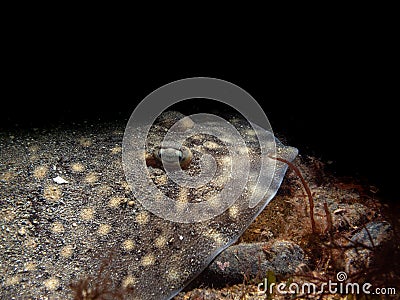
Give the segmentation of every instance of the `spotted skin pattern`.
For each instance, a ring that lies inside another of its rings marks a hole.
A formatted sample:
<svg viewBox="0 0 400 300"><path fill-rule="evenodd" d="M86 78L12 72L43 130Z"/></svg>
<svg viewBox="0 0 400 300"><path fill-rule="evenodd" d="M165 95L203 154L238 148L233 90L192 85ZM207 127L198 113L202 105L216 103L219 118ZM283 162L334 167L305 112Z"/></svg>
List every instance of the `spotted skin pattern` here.
<svg viewBox="0 0 400 300"><path fill-rule="evenodd" d="M251 209L246 201L250 185L231 207L216 217L206 221L186 224L167 221L146 210L133 196L130 186L125 179L121 159L124 124L119 122L24 131L4 131L0 133L0 226L1 230L0 261L1 299L10 299L14 297L22 299L34 298L71 299L73 295L70 284L91 276L95 278L102 263L107 262L107 271L112 289L129 289L129 299L170 299L199 274L217 254L235 241L267 204L263 201ZM223 188L229 174L230 159L222 141L208 135L197 135L189 138L185 145L193 152L193 157L185 172L195 176L199 171L198 162L203 152L215 156L218 167L216 176L211 182L197 189L179 187L167 177L163 167L148 165L148 177L161 191L176 201L177 211L182 203L195 203L209 200ZM256 171L259 158L256 136L249 124L239 118L229 120L238 128L246 143L251 159L251 167ZM138 154L140 159L151 158L160 141L160 132L165 132L165 119L151 129L146 153ZM291 161L297 154L297 150L277 143L277 155ZM267 197L272 198L280 184L286 169L285 165L278 162L274 189L267 193ZM69 183L57 184L52 180L59 175Z"/></svg>

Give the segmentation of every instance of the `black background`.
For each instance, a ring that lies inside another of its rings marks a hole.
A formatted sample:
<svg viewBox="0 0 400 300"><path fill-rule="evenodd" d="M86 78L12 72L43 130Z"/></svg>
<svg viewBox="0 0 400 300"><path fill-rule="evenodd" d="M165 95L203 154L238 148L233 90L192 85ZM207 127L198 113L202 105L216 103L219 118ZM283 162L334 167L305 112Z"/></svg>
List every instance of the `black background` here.
<svg viewBox="0 0 400 300"><path fill-rule="evenodd" d="M116 119L127 119L141 100L154 90L172 81L190 77L212 77L226 80L239 86L252 95L264 109L275 132L285 136L289 144L298 148L302 154L313 154L325 160L332 160L334 168L338 174L366 178L373 184L378 186L387 199L396 200L396 180L398 151L395 145L397 138L398 118L393 95L394 79L386 69L391 62L380 59L373 59L359 51L335 51L327 53L288 51L275 56L266 54L253 58L251 54L230 56L227 52L214 52L209 48L207 57L200 54L193 55L189 48L173 56L165 55L159 58L159 52L145 55L117 49L111 52L92 49L88 50L66 47L61 50L42 48L38 51L19 49L8 61L10 68L2 72L5 76L1 109L1 126L28 130L33 127L49 127L62 123L66 126L75 121L98 121Z"/></svg>

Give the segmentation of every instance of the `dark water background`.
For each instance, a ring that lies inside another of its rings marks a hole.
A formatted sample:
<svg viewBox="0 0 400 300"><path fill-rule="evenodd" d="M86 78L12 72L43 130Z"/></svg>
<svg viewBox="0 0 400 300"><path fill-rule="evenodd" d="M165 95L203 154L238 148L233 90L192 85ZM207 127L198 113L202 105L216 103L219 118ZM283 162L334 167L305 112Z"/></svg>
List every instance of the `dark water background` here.
<svg viewBox="0 0 400 300"><path fill-rule="evenodd" d="M217 65L192 67L183 63L175 65L173 61L166 65L141 63L141 59L129 62L109 58L105 61L88 55L84 57L48 57L44 56L23 58L8 73L2 98L1 127L29 129L36 127L49 127L62 123L66 126L75 122L101 122L111 120L127 120L137 104L152 91L172 81L184 78L202 76L224 79L243 88L259 102L265 111L274 131L286 137L287 143L298 148L302 154L311 154L333 162L332 167L338 174L364 178L379 187L384 198L390 201L397 201L397 181L398 173L397 162L399 150L394 144L398 138L398 113L395 108L391 91L394 81L378 64L374 65L356 57L344 61L339 58L329 58L314 60L312 64L300 58L294 58L271 68L268 62L264 64L253 62L237 64L233 60L227 67ZM205 110L209 109L209 105L204 105Z"/></svg>

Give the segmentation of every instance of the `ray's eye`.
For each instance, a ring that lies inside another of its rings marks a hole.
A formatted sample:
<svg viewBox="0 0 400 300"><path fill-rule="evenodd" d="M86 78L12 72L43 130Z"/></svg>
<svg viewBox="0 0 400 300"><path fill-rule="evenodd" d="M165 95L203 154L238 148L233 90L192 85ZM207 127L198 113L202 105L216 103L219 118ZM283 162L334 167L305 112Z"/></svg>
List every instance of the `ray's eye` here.
<svg viewBox="0 0 400 300"><path fill-rule="evenodd" d="M192 154L189 148L188 148L184 146L180 149L172 148L157 148L153 153L154 157L160 162L163 163L172 164L176 163L177 159L178 159L180 165L183 169L187 168L192 160Z"/></svg>
<svg viewBox="0 0 400 300"><path fill-rule="evenodd" d="M181 162L183 159L183 155L182 151L179 151L178 156L179 161Z"/></svg>

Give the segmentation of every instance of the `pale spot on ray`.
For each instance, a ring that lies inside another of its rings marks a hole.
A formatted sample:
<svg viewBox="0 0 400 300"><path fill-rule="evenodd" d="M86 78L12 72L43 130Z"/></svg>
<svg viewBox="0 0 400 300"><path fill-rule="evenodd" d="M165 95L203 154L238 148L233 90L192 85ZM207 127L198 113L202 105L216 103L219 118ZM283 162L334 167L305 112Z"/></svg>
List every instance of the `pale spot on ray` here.
<svg viewBox="0 0 400 300"><path fill-rule="evenodd" d="M180 272L176 269L172 269L168 270L165 277L166 277L167 282L171 283L172 284L176 282L179 282L180 278Z"/></svg>
<svg viewBox="0 0 400 300"><path fill-rule="evenodd" d="M128 288L132 288L137 282L139 280L132 275L130 274L124 278L122 282L122 286L124 289Z"/></svg>
<svg viewBox="0 0 400 300"><path fill-rule="evenodd" d="M36 154L31 154L29 158L30 161L33 162L37 161L39 158L39 156L35 153Z"/></svg>
<svg viewBox="0 0 400 300"><path fill-rule="evenodd" d="M7 171L2 174L1 173L0 180L2 180L8 182L13 180L16 176L17 175L13 172L11 171Z"/></svg>
<svg viewBox="0 0 400 300"><path fill-rule="evenodd" d="M97 232L99 235L104 236L108 234L111 230L111 226L108 224L101 224L98 229Z"/></svg>
<svg viewBox="0 0 400 300"><path fill-rule="evenodd" d="M60 284L60 280L54 277L51 277L43 282L44 286L49 290L52 291L56 290L59 286Z"/></svg>
<svg viewBox="0 0 400 300"><path fill-rule="evenodd" d="M175 204L176 210L179 212L183 212L186 208L187 210L188 204L187 200L186 202L182 201L176 201Z"/></svg>
<svg viewBox="0 0 400 300"><path fill-rule="evenodd" d="M248 184L246 188L247 190L253 192L253 193L256 192L257 184L256 180L255 182L256 179L254 178L253 180L248 182ZM257 189L260 190L260 189L261 188Z"/></svg>
<svg viewBox="0 0 400 300"><path fill-rule="evenodd" d="M196 152L203 153L204 150L201 145L193 145L191 149L193 151L191 152Z"/></svg>
<svg viewBox="0 0 400 300"><path fill-rule="evenodd" d="M122 245L122 248L126 251L131 251L134 247L134 242L130 239L128 239L124 241Z"/></svg>
<svg viewBox="0 0 400 300"><path fill-rule="evenodd" d="M219 176L212 181L217 185L217 186L222 187L229 182L230 178L229 175L231 175L227 172L226 171L224 175Z"/></svg>
<svg viewBox="0 0 400 300"><path fill-rule="evenodd" d="M33 238L27 238L29 239L25 240L24 245L28 248L36 249L34 248L36 248L38 244L36 240Z"/></svg>
<svg viewBox="0 0 400 300"><path fill-rule="evenodd" d="M6 222L10 222L14 220L16 216L16 215L13 208L12 207L8 207L0 212L1 219L2 219Z"/></svg>
<svg viewBox="0 0 400 300"><path fill-rule="evenodd" d="M32 145L28 147L28 151L32 153L36 153L39 149L39 146L37 145Z"/></svg>
<svg viewBox="0 0 400 300"><path fill-rule="evenodd" d="M20 227L20 229L18 231L19 234L23 236L23 234L24 236L27 232L25 227Z"/></svg>
<svg viewBox="0 0 400 300"><path fill-rule="evenodd" d="M115 146L115 147L111 149L111 154L114 155L118 154L122 152L122 147L118 146Z"/></svg>
<svg viewBox="0 0 400 300"><path fill-rule="evenodd" d="M189 275L188 271L183 269L173 268L166 272L165 277L166 281L172 286L170 287L174 288L176 284L177 285L182 284Z"/></svg>
<svg viewBox="0 0 400 300"><path fill-rule="evenodd" d="M239 213L239 209L236 205L232 205L229 209L229 215L233 218L237 218Z"/></svg>
<svg viewBox="0 0 400 300"><path fill-rule="evenodd" d="M83 172L85 170L85 166L82 163L79 162L71 164L71 170L76 173Z"/></svg>
<svg viewBox="0 0 400 300"><path fill-rule="evenodd" d="M217 209L221 207L221 202L218 197L213 197L208 200L208 202L209 206L214 208Z"/></svg>
<svg viewBox="0 0 400 300"><path fill-rule="evenodd" d="M8 277L6 278L5 283L6 286L10 286L14 285L19 284L21 280L21 276L19 275L13 275L15 276Z"/></svg>
<svg viewBox="0 0 400 300"><path fill-rule="evenodd" d="M219 233L212 229L208 230L210 231L204 233L203 235L208 238L214 241L214 242L217 246L222 245L226 242L223 235L220 233Z"/></svg>
<svg viewBox="0 0 400 300"><path fill-rule="evenodd" d="M83 137L78 140L78 141L81 146L85 147L89 147L93 144L92 140L88 138Z"/></svg>
<svg viewBox="0 0 400 300"><path fill-rule="evenodd" d="M242 122L242 120L236 117L234 117L230 119L229 122L235 124L241 124Z"/></svg>
<svg viewBox="0 0 400 300"><path fill-rule="evenodd" d="M117 208L120 204L125 203L129 200L123 197L113 196L115 197L113 197L109 200L108 205L111 208Z"/></svg>
<svg viewBox="0 0 400 300"><path fill-rule="evenodd" d="M33 172L33 176L37 179L43 179L47 173L48 171L48 167L46 166L39 166L35 168Z"/></svg>
<svg viewBox="0 0 400 300"><path fill-rule="evenodd" d="M226 144L230 144L232 141L232 137L228 136L223 136L219 137L220 140Z"/></svg>
<svg viewBox="0 0 400 300"><path fill-rule="evenodd" d="M27 262L24 265L24 271L32 272L33 271L37 270L37 264L35 262L31 261Z"/></svg>
<svg viewBox="0 0 400 300"><path fill-rule="evenodd" d="M179 203L184 204L188 203L188 198L189 192L188 188L183 187L181 188L180 188L177 200L177 202L179 202ZM178 203L177 204L178 207Z"/></svg>
<svg viewBox="0 0 400 300"><path fill-rule="evenodd" d="M160 235L162 236L158 236L155 240L154 243L156 247L160 248L164 247L167 243L167 239L166 236Z"/></svg>
<svg viewBox="0 0 400 300"><path fill-rule="evenodd" d="M163 175L156 176L154 179L155 184L158 185L163 185L167 184L168 180L168 179L167 175L163 174Z"/></svg>
<svg viewBox="0 0 400 300"><path fill-rule="evenodd" d="M102 195L104 196L108 196L108 195L112 194L113 191L111 187L107 185L101 185L97 187L96 188L96 192L97 192Z"/></svg>
<svg viewBox="0 0 400 300"><path fill-rule="evenodd" d="M53 233L64 233L65 230L63 224L59 222L54 222L51 229Z"/></svg>
<svg viewBox="0 0 400 300"><path fill-rule="evenodd" d="M222 148L220 147L222 146L214 142L210 141L205 141L207 142L204 142L203 146L208 149L213 150Z"/></svg>
<svg viewBox="0 0 400 300"><path fill-rule="evenodd" d="M236 150L238 154L239 155L243 155L247 156L249 153L249 151L247 147L238 147Z"/></svg>
<svg viewBox="0 0 400 300"><path fill-rule="evenodd" d="M135 219L138 224L143 225L147 224L149 220L149 214L147 212L143 211L143 212L138 213Z"/></svg>
<svg viewBox="0 0 400 300"><path fill-rule="evenodd" d="M127 181L123 181L121 184L121 185L125 190L125 192L129 192L131 191L131 187L129 183Z"/></svg>
<svg viewBox="0 0 400 300"><path fill-rule="evenodd" d="M203 141L204 137L203 139L203 136L199 135L194 135L190 138L195 141L200 141L198 142Z"/></svg>
<svg viewBox="0 0 400 300"><path fill-rule="evenodd" d="M224 169L231 168L232 162L232 160L230 156L229 155L221 158L220 157L220 161L222 165L222 166Z"/></svg>
<svg viewBox="0 0 400 300"><path fill-rule="evenodd" d="M72 256L73 252L73 250L74 250L72 245L67 245L63 247L62 247L60 251L60 255L65 258L68 258Z"/></svg>
<svg viewBox="0 0 400 300"><path fill-rule="evenodd" d="M125 133L122 131L117 129L112 132L113 135L121 136Z"/></svg>
<svg viewBox="0 0 400 300"><path fill-rule="evenodd" d="M80 216L84 221L92 220L94 216L95 210L93 208L89 207L85 208L84 207L81 211Z"/></svg>
<svg viewBox="0 0 400 300"><path fill-rule="evenodd" d="M116 168L123 168L121 159L119 158L114 160L113 161L113 166Z"/></svg>
<svg viewBox="0 0 400 300"><path fill-rule="evenodd" d="M141 261L142 266L149 266L154 264L155 262L155 258L153 254L148 254L142 258Z"/></svg>
<svg viewBox="0 0 400 300"><path fill-rule="evenodd" d="M163 195L161 194L157 194L155 195L154 196L154 200L160 202L164 200Z"/></svg>
<svg viewBox="0 0 400 300"><path fill-rule="evenodd" d="M98 179L98 175L94 172L90 172L84 179L85 182L91 184L96 183Z"/></svg>
<svg viewBox="0 0 400 300"><path fill-rule="evenodd" d="M256 132L252 129L247 129L245 132L246 135L251 136L256 136Z"/></svg>
<svg viewBox="0 0 400 300"><path fill-rule="evenodd" d="M62 197L62 193L61 188L55 185L52 184L47 186L44 189L43 195L45 199L49 201L54 202L58 200Z"/></svg>

